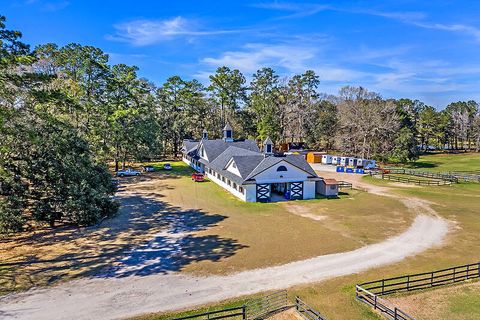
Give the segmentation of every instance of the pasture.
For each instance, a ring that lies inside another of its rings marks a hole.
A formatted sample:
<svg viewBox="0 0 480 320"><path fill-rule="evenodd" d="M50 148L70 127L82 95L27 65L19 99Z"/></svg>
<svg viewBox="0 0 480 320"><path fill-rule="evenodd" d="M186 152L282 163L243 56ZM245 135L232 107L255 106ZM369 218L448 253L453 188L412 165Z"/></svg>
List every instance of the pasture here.
<svg viewBox="0 0 480 320"><path fill-rule="evenodd" d="M439 216L450 221L450 231L445 240L437 246L417 255L407 258L399 263L380 267L353 275L339 277L317 283L295 286L289 289L289 294L291 298L296 295L301 296L329 319L384 319L372 310L355 300L355 284L382 278L393 277L409 273L419 273L431 270L446 268L456 265L471 263L480 260L478 245L480 230L480 219L478 209L480 205L480 184L470 183L463 183L450 186L440 186L432 187L404 185L365 176L359 183L362 187L366 185L379 186L375 188L389 188L391 192L399 196L427 201ZM480 310L478 310L478 284L473 283L462 285L416 292L412 296L408 295L398 297L400 305L414 316L418 315L417 319L438 319L446 311L449 319L476 319L480 317ZM464 165L451 165L449 159L458 155L435 155L423 156L420 160L424 170L427 166L432 170L440 172L450 169L463 170L478 170L480 166L480 158L478 154L467 155L467 160L461 161ZM437 313L425 314L421 310L423 296L427 302L438 305ZM235 304L235 299L208 306L212 309L224 306ZM165 315L150 315L148 319L166 319Z"/></svg>
<svg viewBox="0 0 480 320"><path fill-rule="evenodd" d="M337 199L319 199L293 202L273 203L246 203L238 200L212 182L194 183L190 178L191 169L181 162L172 162L172 171L161 171L162 163L153 164L159 171L136 177L122 178L117 198L122 204L118 217L104 221L98 226L86 228L73 228L65 226L53 230L44 229L5 239L0 245L2 260L0 270L0 285L4 293L41 285L49 285L76 278L139 275L176 271L202 275L223 274L281 264L325 254L347 251L380 241L400 232L409 226L414 215L406 210L400 201L356 190L349 190ZM148 246L156 248L162 259L158 264L145 264L151 257L143 253ZM180 248L181 255L173 248Z"/></svg>
<svg viewBox="0 0 480 320"><path fill-rule="evenodd" d="M449 222L449 232L444 241L427 250L396 263L345 276L341 276L323 281L294 286L289 289L289 297L299 296L329 319L380 319L374 311L354 300L355 284L386 277L393 277L407 273L416 273L479 261L478 245L480 230L478 211L480 204L480 184L466 183L449 186L428 187L403 185L369 177L352 176L354 185L369 191L351 190L341 194L339 198L275 203L247 203L241 202L212 182L194 183L189 177L191 170L181 162L174 162L172 171L160 171L139 177L123 178L117 196L122 205L120 215L95 227L75 229L66 226L52 231L47 229L4 240L0 246L3 261L0 270L1 284L4 292L24 289L34 286L55 284L76 278L94 277L107 278L140 277L169 272L203 276L233 274L241 271L280 265L321 255L348 251L385 240L402 232L410 226L416 214L422 213L438 215ZM185 312L190 315L195 309L212 310L228 306L238 306L255 294L199 306ZM446 298L457 302L452 306L452 310L463 304L475 306L474 294L467 294L456 298L443 289L431 290L445 293ZM140 316L136 319L162 319L180 314L179 313ZM453 311L450 319L471 319L461 317ZM469 312L475 316L480 315L473 306ZM418 203L427 205L431 210L421 206L411 206ZM156 163L159 169L163 163Z"/></svg>
<svg viewBox="0 0 480 320"><path fill-rule="evenodd" d="M414 169L439 172L464 171L480 171L480 153L459 153L455 154L431 154L423 155L416 161L407 166Z"/></svg>

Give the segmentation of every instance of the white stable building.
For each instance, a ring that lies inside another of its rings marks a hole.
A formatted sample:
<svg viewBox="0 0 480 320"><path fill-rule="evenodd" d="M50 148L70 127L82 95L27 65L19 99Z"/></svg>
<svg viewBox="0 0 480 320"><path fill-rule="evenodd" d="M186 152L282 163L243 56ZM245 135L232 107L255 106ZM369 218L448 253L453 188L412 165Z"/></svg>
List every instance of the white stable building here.
<svg viewBox="0 0 480 320"><path fill-rule="evenodd" d="M197 171L204 173L210 180L218 184L240 199L249 202L266 202L284 200L315 199L316 183L320 179L302 155L292 155L280 156L274 154L272 141L267 137L261 152L254 140L233 140L233 130L227 123L223 131L223 139L208 140L208 133L204 130L201 141L184 140L182 149L183 161Z"/></svg>

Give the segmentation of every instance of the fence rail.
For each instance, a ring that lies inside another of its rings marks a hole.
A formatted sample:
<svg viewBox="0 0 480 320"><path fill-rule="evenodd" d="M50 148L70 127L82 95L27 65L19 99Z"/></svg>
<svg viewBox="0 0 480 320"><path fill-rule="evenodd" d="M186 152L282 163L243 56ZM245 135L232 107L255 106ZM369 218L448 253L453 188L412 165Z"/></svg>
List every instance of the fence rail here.
<svg viewBox="0 0 480 320"><path fill-rule="evenodd" d="M370 171L370 175L376 177L380 177L384 179L396 182L408 183L412 183L417 185L432 186L437 186L450 185L454 183L458 183L458 178L454 177L455 176L440 173L419 171L415 170L400 168L390 168L388 167L383 169L375 170ZM408 177L394 176L390 174L403 174L416 177L422 177L427 178L434 179L436 180L424 180Z"/></svg>
<svg viewBox="0 0 480 320"><path fill-rule="evenodd" d="M231 318L240 318L240 317L244 320L246 319L246 309L245 304L244 306L224 309L220 310L202 313L189 316L172 319L173 320L177 320L198 319L202 319L215 320Z"/></svg>
<svg viewBox="0 0 480 320"><path fill-rule="evenodd" d="M360 301L369 305L380 312L384 315L394 320L414 320L416 319L409 315L407 313L396 307L386 300L381 298L377 295L365 289L358 285L356 287L356 298Z"/></svg>
<svg viewBox="0 0 480 320"><path fill-rule="evenodd" d="M480 278L480 262L476 263L428 272L378 280L363 283L356 286L356 296L358 300L367 304L373 307L392 319L399 320L408 320L415 319L380 297L391 294L429 288L446 285L472 279Z"/></svg>
<svg viewBox="0 0 480 320"><path fill-rule="evenodd" d="M317 311L309 306L298 297L296 297L295 300L295 306L296 310L304 319L309 320L326 320L326 318Z"/></svg>
<svg viewBox="0 0 480 320"><path fill-rule="evenodd" d="M287 290L281 290L283 291L278 291L260 298L249 301L246 305L246 319L251 320L255 319L259 319L267 315L282 309L286 308L288 305Z"/></svg>
<svg viewBox="0 0 480 320"><path fill-rule="evenodd" d="M467 171L461 172L463 171L454 171L456 172L451 171L453 172L444 173L450 175L458 179L458 180L462 180L466 182L476 182L480 183L480 172L478 171Z"/></svg>
<svg viewBox="0 0 480 320"><path fill-rule="evenodd" d="M352 183L350 183L346 181L338 181L338 185L339 189L352 189Z"/></svg>
<svg viewBox="0 0 480 320"><path fill-rule="evenodd" d="M379 280L360 284L361 287L377 295L385 295L405 291L410 291L444 285L476 278L480 278L480 262L472 264L458 266L446 269L438 270L424 273L407 275L398 277Z"/></svg>

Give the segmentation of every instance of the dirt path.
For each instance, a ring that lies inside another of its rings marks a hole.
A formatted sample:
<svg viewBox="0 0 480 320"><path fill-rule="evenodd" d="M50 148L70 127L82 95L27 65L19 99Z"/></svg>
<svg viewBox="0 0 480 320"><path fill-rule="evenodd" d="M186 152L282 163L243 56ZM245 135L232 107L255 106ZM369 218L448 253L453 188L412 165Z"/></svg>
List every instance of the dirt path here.
<svg viewBox="0 0 480 320"><path fill-rule="evenodd" d="M376 244L370 245L348 252L326 255L273 267L250 270L224 276L198 277L175 272L142 276L133 276L118 278L96 278L73 281L54 287L33 290L23 293L9 295L0 299L0 318L5 319L119 319L144 313L174 310L268 290L287 288L294 285L316 282L329 278L356 273L372 268L401 261L405 258L419 253L427 249L441 244L449 228L448 222L436 215L429 203L417 198L401 198L408 207L419 214L409 228L401 234ZM375 187L365 184L369 191L386 196L393 196L386 187Z"/></svg>

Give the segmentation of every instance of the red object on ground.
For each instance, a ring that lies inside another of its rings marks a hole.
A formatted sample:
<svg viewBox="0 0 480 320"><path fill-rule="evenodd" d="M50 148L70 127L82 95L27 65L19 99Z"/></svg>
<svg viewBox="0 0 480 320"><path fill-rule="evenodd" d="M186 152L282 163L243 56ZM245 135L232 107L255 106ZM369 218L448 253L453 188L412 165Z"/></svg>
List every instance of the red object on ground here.
<svg viewBox="0 0 480 320"><path fill-rule="evenodd" d="M192 174L192 180L194 180L196 182L203 182L204 180L204 175L201 173L196 172Z"/></svg>

